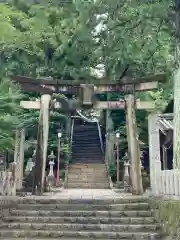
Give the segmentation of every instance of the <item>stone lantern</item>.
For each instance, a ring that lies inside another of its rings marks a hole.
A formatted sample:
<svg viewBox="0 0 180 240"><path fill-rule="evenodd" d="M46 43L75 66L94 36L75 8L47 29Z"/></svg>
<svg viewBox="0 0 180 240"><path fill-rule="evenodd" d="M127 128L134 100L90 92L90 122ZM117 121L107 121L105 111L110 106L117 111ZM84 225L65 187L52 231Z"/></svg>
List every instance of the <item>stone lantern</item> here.
<svg viewBox="0 0 180 240"><path fill-rule="evenodd" d="M50 152L52 153L48 156L49 162L49 173L47 177L48 186L51 187L55 185L55 181L54 170L55 160L56 156L55 156L53 151Z"/></svg>

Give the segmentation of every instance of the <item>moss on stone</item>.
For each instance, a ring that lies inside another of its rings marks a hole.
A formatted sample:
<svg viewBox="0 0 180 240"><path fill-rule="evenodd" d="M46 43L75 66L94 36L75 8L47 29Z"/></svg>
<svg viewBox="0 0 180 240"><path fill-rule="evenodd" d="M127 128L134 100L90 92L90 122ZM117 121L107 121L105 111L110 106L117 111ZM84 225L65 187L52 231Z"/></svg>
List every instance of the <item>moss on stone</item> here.
<svg viewBox="0 0 180 240"><path fill-rule="evenodd" d="M152 202L154 211L154 215L157 221L159 221L159 222L167 235L171 236L171 239L180 239L180 201L178 200L156 200Z"/></svg>

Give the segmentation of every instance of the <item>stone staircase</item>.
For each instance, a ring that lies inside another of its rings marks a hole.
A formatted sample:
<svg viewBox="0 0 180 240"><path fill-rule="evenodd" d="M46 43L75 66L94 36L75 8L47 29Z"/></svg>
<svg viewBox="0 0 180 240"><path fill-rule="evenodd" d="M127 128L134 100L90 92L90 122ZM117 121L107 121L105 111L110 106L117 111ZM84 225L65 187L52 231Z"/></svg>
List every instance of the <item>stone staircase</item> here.
<svg viewBox="0 0 180 240"><path fill-rule="evenodd" d="M72 143L72 157L73 163L79 163L83 164L94 163L104 163L104 157L101 148L98 130L98 127L96 123L85 123L87 124L74 126L74 129Z"/></svg>
<svg viewBox="0 0 180 240"><path fill-rule="evenodd" d="M102 189L106 189L110 187L110 185L107 170L104 161L104 156L101 147L98 129L97 123L87 123L82 125L75 125L74 128L73 138L72 145L72 162L74 163L69 165L69 166L67 179L65 183L65 188L87 188Z"/></svg>
<svg viewBox="0 0 180 240"><path fill-rule="evenodd" d="M147 200L142 198L127 198L112 199L108 198L99 200L93 199L35 199L22 199L15 203L11 204L11 208L8 215L7 215L1 219L0 232L0 239L9 240L13 240L17 239L22 240L43 240L48 239L79 240L90 239L94 240L101 239L105 240L112 239L117 239L126 240L131 239L138 240L142 239L147 240L161 239L160 228L152 216L151 210Z"/></svg>
<svg viewBox="0 0 180 240"><path fill-rule="evenodd" d="M94 163L96 164L70 164L69 167L67 180L67 184L65 184L65 187L70 188L77 188L106 189L110 188L110 187L107 170L106 169L105 164L101 164Z"/></svg>

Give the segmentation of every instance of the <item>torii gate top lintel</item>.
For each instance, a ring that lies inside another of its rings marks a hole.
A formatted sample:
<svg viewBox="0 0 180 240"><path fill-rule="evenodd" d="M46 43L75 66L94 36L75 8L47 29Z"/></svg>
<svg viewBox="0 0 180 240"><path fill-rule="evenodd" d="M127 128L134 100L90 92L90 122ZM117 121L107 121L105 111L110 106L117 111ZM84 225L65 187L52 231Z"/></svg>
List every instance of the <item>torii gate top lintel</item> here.
<svg viewBox="0 0 180 240"><path fill-rule="evenodd" d="M46 78L36 78L24 76L13 76L12 78L15 82L24 83L40 84L53 85L63 86L67 85L75 86L83 84L93 84L97 86L106 85L114 85L119 84L117 85L131 84L135 84L151 82L157 81L160 82L164 82L166 78L166 75L163 73L159 73L161 74L147 76L145 77L133 78L129 77L125 77L119 80L109 80L104 78L98 79L93 79L83 81L81 80L55 80L50 78L52 77Z"/></svg>
<svg viewBox="0 0 180 240"><path fill-rule="evenodd" d="M104 79L93 79L84 81L80 80L54 80L50 78L35 78L23 76L13 76L12 79L14 82L19 83L23 90L45 94L61 93L66 94L78 95L82 93L82 89L86 89L86 94L88 89L89 91L95 93L112 92L116 92L131 93L135 90L136 91L147 91L158 88L158 82L164 82L166 78L164 74L159 74L157 75L144 77L142 78L133 78L125 77L120 80L113 80L115 81Z"/></svg>

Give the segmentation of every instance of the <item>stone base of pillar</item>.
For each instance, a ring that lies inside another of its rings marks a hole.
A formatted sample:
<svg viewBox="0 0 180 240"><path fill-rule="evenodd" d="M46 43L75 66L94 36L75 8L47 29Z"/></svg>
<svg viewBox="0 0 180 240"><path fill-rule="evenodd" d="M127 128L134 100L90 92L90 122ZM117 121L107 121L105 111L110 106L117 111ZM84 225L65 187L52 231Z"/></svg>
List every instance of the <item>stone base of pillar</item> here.
<svg viewBox="0 0 180 240"><path fill-rule="evenodd" d="M129 176L125 176L124 179L124 191L128 193L130 192L130 181Z"/></svg>
<svg viewBox="0 0 180 240"><path fill-rule="evenodd" d="M50 192L51 192L51 189L54 185L55 187L55 177L53 176L47 176L46 180L47 178L47 191Z"/></svg>

